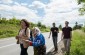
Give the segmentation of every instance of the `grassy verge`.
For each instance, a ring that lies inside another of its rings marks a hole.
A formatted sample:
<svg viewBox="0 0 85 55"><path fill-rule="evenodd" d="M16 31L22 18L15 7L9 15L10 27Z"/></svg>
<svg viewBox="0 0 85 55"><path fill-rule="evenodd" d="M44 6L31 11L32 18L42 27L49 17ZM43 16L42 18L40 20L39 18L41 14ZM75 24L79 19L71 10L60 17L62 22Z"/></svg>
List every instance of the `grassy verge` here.
<svg viewBox="0 0 85 55"><path fill-rule="evenodd" d="M10 24L0 24L0 38L4 38L16 36L18 34L19 26Z"/></svg>
<svg viewBox="0 0 85 55"><path fill-rule="evenodd" d="M71 47L71 51L70 55L85 55L85 33L80 30L76 30L75 32L74 30L72 41Z"/></svg>
<svg viewBox="0 0 85 55"><path fill-rule="evenodd" d="M13 37L17 35L20 28L20 26L19 25L9 24L0 24L0 39L3 38ZM41 30L41 32L49 32L50 29L48 28L40 28Z"/></svg>

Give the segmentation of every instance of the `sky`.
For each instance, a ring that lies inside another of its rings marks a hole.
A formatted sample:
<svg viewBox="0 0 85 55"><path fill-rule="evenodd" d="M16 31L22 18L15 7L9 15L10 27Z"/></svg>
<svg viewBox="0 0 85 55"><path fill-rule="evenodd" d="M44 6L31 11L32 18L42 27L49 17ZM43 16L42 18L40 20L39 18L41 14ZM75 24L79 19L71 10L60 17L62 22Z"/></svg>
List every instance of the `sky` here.
<svg viewBox="0 0 85 55"><path fill-rule="evenodd" d="M46 25L47 26L52 26L52 23L55 22L57 27L60 25L64 26L64 22L67 21L69 21L69 26L73 27L75 24L75 22L79 22L77 23L82 24L85 22L85 16L79 16L79 12L78 9L82 6L77 4L77 0L0 0L0 11L1 17L7 17L5 18L9 19L13 17L16 17L18 19L23 19L23 18L28 20L29 22L38 23L36 22L41 22L41 23Z"/></svg>

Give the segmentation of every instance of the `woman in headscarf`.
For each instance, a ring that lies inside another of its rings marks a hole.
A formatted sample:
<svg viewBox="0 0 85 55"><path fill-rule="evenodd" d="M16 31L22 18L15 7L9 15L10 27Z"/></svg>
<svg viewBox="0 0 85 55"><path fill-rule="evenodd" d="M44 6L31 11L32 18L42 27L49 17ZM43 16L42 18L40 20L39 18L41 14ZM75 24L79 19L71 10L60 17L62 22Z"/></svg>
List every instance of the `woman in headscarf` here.
<svg viewBox="0 0 85 55"><path fill-rule="evenodd" d="M45 40L44 36L42 35L40 29L38 27L34 27L32 31L32 36L34 37L29 39L31 40L23 40L27 42L28 42L29 45L34 47L34 55L46 55L46 51Z"/></svg>

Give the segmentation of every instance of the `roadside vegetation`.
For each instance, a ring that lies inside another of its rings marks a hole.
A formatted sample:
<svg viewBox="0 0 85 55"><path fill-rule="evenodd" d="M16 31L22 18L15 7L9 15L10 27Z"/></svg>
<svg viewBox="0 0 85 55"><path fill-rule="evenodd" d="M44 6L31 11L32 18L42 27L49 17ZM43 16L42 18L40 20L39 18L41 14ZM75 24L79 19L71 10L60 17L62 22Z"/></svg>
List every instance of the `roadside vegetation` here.
<svg viewBox="0 0 85 55"><path fill-rule="evenodd" d="M19 20L14 17L8 20L6 19L8 18L0 18L0 38L2 38L13 37L17 35L20 28L20 20ZM30 23L30 29L31 29L36 26L38 26L42 32L49 32L50 28L49 30L49 27L44 26L46 25L41 24L41 22L39 22L36 24L35 24L31 22Z"/></svg>
<svg viewBox="0 0 85 55"><path fill-rule="evenodd" d="M73 33L73 35L71 47L71 51L70 55L85 55L85 32L84 32L81 30L75 30Z"/></svg>

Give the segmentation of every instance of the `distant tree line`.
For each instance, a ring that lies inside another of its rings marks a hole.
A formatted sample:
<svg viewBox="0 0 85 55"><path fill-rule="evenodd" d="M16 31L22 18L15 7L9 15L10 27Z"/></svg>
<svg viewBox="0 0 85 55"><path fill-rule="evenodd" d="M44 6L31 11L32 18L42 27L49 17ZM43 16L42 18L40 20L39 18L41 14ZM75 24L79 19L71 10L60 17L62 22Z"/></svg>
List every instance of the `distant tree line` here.
<svg viewBox="0 0 85 55"><path fill-rule="evenodd" d="M14 17L11 19L7 20L7 18L3 18L5 17L1 18L0 19L0 24L12 24L16 25L14 24L19 25L20 24L20 20L19 20Z"/></svg>
<svg viewBox="0 0 85 55"><path fill-rule="evenodd" d="M16 25L20 25L20 20L18 19L15 18L17 17L14 17L10 19L7 20L7 18L2 17L4 18L0 18L0 24L9 24ZM32 28L37 26L38 27L41 29L42 29L43 32L43 29L49 29L49 27L47 27L40 22L39 22L36 24L35 24L31 22L30 23L30 29L32 29Z"/></svg>
<svg viewBox="0 0 85 55"><path fill-rule="evenodd" d="M76 22L73 28L73 30L80 29L82 28L83 24L78 24L78 22Z"/></svg>

